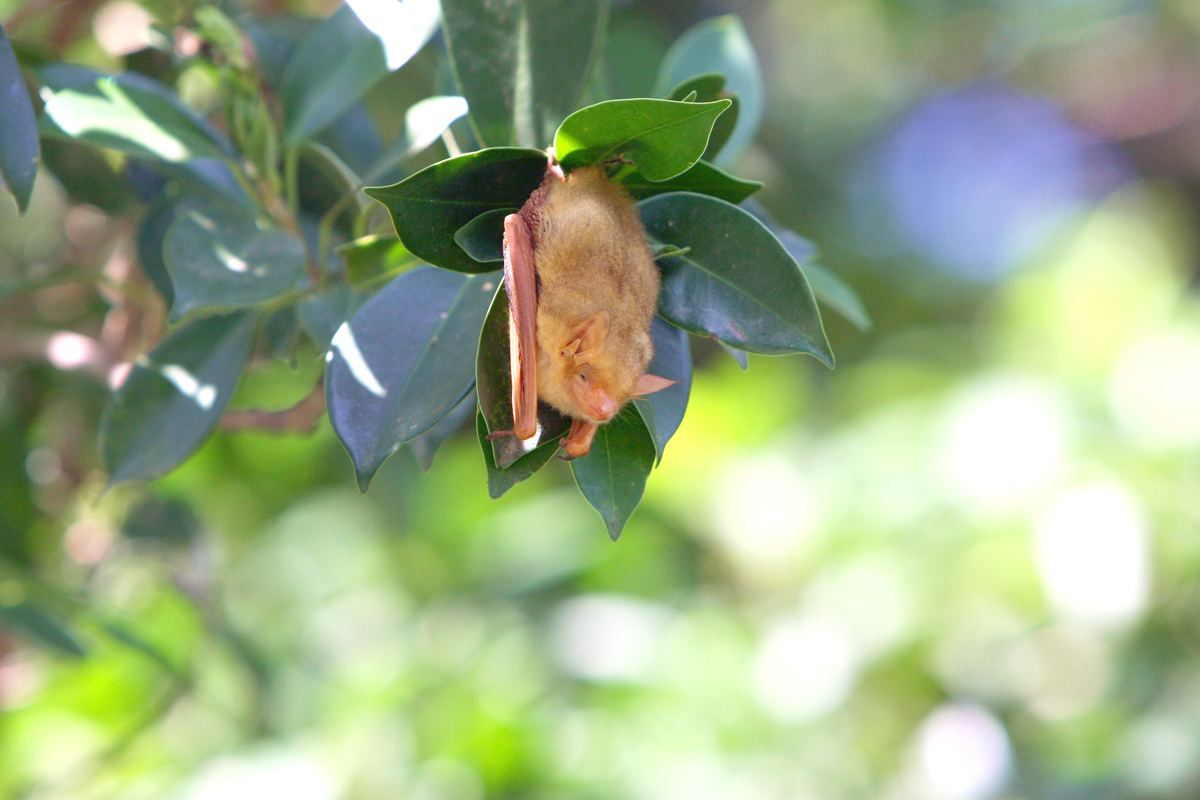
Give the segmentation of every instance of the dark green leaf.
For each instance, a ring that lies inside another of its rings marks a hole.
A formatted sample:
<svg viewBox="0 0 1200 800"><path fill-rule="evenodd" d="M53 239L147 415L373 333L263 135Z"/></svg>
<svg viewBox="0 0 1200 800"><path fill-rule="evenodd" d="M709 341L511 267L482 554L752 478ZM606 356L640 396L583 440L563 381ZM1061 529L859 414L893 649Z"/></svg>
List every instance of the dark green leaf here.
<svg viewBox="0 0 1200 800"><path fill-rule="evenodd" d="M185 211L171 226L166 235L164 251L166 264L174 292L171 316L174 321L197 309L226 310L249 307L280 297L295 287L304 273L306 256L303 243L295 237L279 231L260 229L255 220L243 214L213 207Z"/></svg>
<svg viewBox="0 0 1200 800"><path fill-rule="evenodd" d="M555 135L555 152L565 170L621 159L630 161L648 181L664 181L684 172L699 160L705 151L714 121L730 104L729 99L707 103L691 103L645 98L601 102L576 111L562 123Z"/></svg>
<svg viewBox="0 0 1200 800"><path fill-rule="evenodd" d="M24 636L61 654L73 657L83 657L87 653L75 636L58 620L36 607L27 603L20 603L10 606L0 606L0 628L5 628L17 634Z"/></svg>
<svg viewBox="0 0 1200 800"><path fill-rule="evenodd" d="M482 263L503 261L503 248L504 220L508 215L517 212L517 208L503 208L486 212L473 219L457 231L454 236L455 241L471 258Z"/></svg>
<svg viewBox="0 0 1200 800"><path fill-rule="evenodd" d="M28 206L37 172L39 157L39 144L36 121L31 101L18 63L10 42L2 26L0 26L0 107L3 111L3 123L0 127L0 178L14 196L19 213L23 214Z"/></svg>
<svg viewBox="0 0 1200 800"><path fill-rule="evenodd" d="M585 498L601 514L611 538L616 540L641 499L647 479L655 463L655 444L640 414L632 408L627 408L614 419L598 428L590 453L571 462L576 481Z"/></svg>
<svg viewBox="0 0 1200 800"><path fill-rule="evenodd" d="M138 262L147 277L169 307L174 303L174 292L165 261L165 242L168 231L181 212L193 206L178 199L164 197L149 207L139 227L136 242Z"/></svg>
<svg viewBox="0 0 1200 800"><path fill-rule="evenodd" d="M536 447L520 456L506 468L501 469L496 466L494 447L487 441L488 427L481 411L476 416L476 431L483 453L488 476L488 486L489 496L493 499L497 499L518 483L530 478L550 461L559 448L558 437L547 438Z"/></svg>
<svg viewBox="0 0 1200 800"><path fill-rule="evenodd" d="M360 487L365 489L383 461L405 442L427 431L468 393L475 378L475 348L483 320L500 279L500 273L467 276L427 267L404 273L360 307L353 317L334 334L326 371L326 393L332 426L352 457Z"/></svg>
<svg viewBox="0 0 1200 800"><path fill-rule="evenodd" d="M541 182L546 168L546 155L540 151L516 148L490 148L439 162L391 186L367 188L365 192L388 208L399 238L413 255L436 266L467 273L488 272L496 267L473 260L455 241L453 236L462 227L485 211L521 207Z"/></svg>
<svg viewBox="0 0 1200 800"><path fill-rule="evenodd" d="M116 214L126 209L136 199L130 187L130 181L107 160L103 150L67 139L47 138L41 141L41 153L42 163L61 183L74 203L89 203L111 214Z"/></svg>
<svg viewBox="0 0 1200 800"><path fill-rule="evenodd" d="M349 5L344 5L306 34L300 41L288 60L282 79L282 93L285 120L284 136L286 143L294 145L307 139L342 115L381 77L388 71L383 42L364 26Z"/></svg>
<svg viewBox="0 0 1200 800"><path fill-rule="evenodd" d="M720 198L734 204L741 203L763 186L758 181L747 181L736 178L704 161L698 161L685 172L666 181L656 182L648 180L639 173L635 172L621 178L620 182L637 201L665 192L684 191L696 192Z"/></svg>
<svg viewBox="0 0 1200 800"><path fill-rule="evenodd" d="M585 84L607 14L607 0L442 0L444 30L453 70L461 95L468 101L473 129L483 145L516 145L541 148L548 144L556 126L577 104Z"/></svg>
<svg viewBox="0 0 1200 800"><path fill-rule="evenodd" d="M685 331L666 322L661 317L655 316L651 330L654 343L654 357L646 371L650 374L678 381L675 385L643 397L636 398L633 403L641 415L655 446L657 461L661 462L666 444L674 434L682 421L689 397L692 380L692 367L688 335Z"/></svg>
<svg viewBox="0 0 1200 800"><path fill-rule="evenodd" d="M191 454L207 436L220 417L248 357L255 330L256 316L248 312L199 319L177 328L150 353L139 358L126 382L113 394L101 423L101 453L112 484L127 480L151 479L167 473Z"/></svg>
<svg viewBox="0 0 1200 800"><path fill-rule="evenodd" d="M407 442L408 447L423 470L427 471L431 468L436 452L443 442L465 425L468 419L478 413L478 404L476 394L471 390L461 401L426 432Z"/></svg>
<svg viewBox="0 0 1200 800"><path fill-rule="evenodd" d="M690 29L677 39L665 57L660 69L656 94L665 95L668 90L693 77L721 73L726 77L724 93L738 96L739 104L736 124L726 146L715 161L719 165L728 164L740 154L755 136L763 116L763 83L756 55L742 23L736 16L728 15L703 21Z"/></svg>
<svg viewBox="0 0 1200 800"><path fill-rule="evenodd" d="M513 429L508 324L509 312L507 295L502 287L494 298L480 335L478 350L476 378L480 409L489 431L504 431ZM539 438L533 441L556 448L558 440L568 432L571 421L545 404L539 404L538 412ZM508 469L527 452L525 445L513 435L496 438L491 443L493 462L501 470Z"/></svg>
<svg viewBox="0 0 1200 800"><path fill-rule="evenodd" d="M658 311L670 321L690 331L705 335L711 334L727 344L748 351L769 354L809 352L831 367L833 360L813 295L803 274L793 258L763 224L741 208L718 199L694 193L683 192L657 195L638 204L648 233L653 239L689 249L686 255L660 260L663 278Z"/></svg>
<svg viewBox="0 0 1200 800"><path fill-rule="evenodd" d="M199 158L221 159L231 155L227 143L205 122L179 101L169 89L139 75L96 76L91 83L80 82L86 73L64 70L46 69L42 76L62 77L69 86L50 93L44 109L43 134L62 135L99 146L114 148L135 157L180 164Z"/></svg>
<svg viewBox="0 0 1200 800"><path fill-rule="evenodd" d="M666 96L667 99L683 101L694 92L698 102L710 102L721 98L726 81L725 74L714 72L695 76L684 81L675 86Z"/></svg>

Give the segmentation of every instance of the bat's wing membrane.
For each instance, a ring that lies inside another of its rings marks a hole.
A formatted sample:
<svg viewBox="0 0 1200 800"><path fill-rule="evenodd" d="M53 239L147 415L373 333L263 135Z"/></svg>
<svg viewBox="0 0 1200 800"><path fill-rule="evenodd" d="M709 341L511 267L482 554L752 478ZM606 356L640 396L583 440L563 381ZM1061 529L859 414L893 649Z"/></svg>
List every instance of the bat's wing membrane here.
<svg viewBox="0 0 1200 800"><path fill-rule="evenodd" d="M512 378L513 433L522 440L532 438L537 432L537 380L536 327L537 305L536 277L532 239L528 224L519 214L510 214L504 220L504 269L509 306L510 371Z"/></svg>

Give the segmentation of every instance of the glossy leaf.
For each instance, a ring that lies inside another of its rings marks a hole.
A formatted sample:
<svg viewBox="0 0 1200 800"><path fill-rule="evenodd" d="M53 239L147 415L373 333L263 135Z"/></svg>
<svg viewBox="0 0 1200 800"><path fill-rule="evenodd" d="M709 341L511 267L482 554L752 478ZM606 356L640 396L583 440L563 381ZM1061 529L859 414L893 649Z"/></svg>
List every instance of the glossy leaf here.
<svg viewBox="0 0 1200 800"><path fill-rule="evenodd" d="M509 311L507 293L501 288L494 298L480 334L476 370L476 388L481 412L489 431L504 431L513 429L508 325ZM539 404L538 415L539 436L535 441L537 446L553 444L555 450L558 446L557 441L569 431L570 421L545 404ZM525 445L513 435L496 438L491 443L494 464L501 470L508 469L528 452Z"/></svg>
<svg viewBox="0 0 1200 800"><path fill-rule="evenodd" d="M664 181L683 173L699 160L705 151L714 121L730 104L729 99L707 103L693 103L645 98L605 101L581 109L565 119L555 135L555 152L565 170L621 159L631 162L648 181Z"/></svg>
<svg viewBox="0 0 1200 800"><path fill-rule="evenodd" d="M546 168L546 155L540 151L516 148L490 148L439 162L391 186L367 188L364 192L388 208L399 238L413 255L433 265L460 272L475 273L491 271L495 265L475 261L455 242L454 235L459 229L484 212L506 208L519 208L540 184Z"/></svg>
<svg viewBox="0 0 1200 800"><path fill-rule="evenodd" d="M571 462L576 481L585 498L601 514L611 539L616 540L641 499L647 479L654 466L656 451L655 444L640 414L632 408L627 408L611 421L599 427L589 453Z"/></svg>
<svg viewBox="0 0 1200 800"><path fill-rule="evenodd" d="M588 77L607 14L607 0L442 0L444 32L456 82L470 109L470 122L483 146L516 145L541 148L549 144L557 124L576 107Z"/></svg>
<svg viewBox="0 0 1200 800"><path fill-rule="evenodd" d="M284 138L288 144L296 144L307 139L342 115L388 70L383 43L360 20L349 5L344 5L305 35L290 56L283 74L281 91L285 115Z"/></svg>
<svg viewBox="0 0 1200 800"><path fill-rule="evenodd" d="M334 334L326 371L326 393L332 426L352 457L360 487L365 489L383 461L405 442L425 432L462 400L474 383L476 348L482 323L501 276L497 273L469 277L428 267L404 273L360 307L353 317Z"/></svg>
<svg viewBox="0 0 1200 800"><path fill-rule="evenodd" d="M221 416L248 357L256 326L256 315L245 312L199 319L177 328L149 354L140 356L126 382L112 395L101 424L101 453L112 484L127 480L144 480L164 475L188 457L208 435Z"/></svg>
<svg viewBox="0 0 1200 800"><path fill-rule="evenodd" d="M482 450L487 471L489 496L493 499L498 499L516 484L533 476L551 460L559 448L558 437L547 438L532 450L525 452L506 468L500 469L496 463L496 455L492 445L487 439L489 429L481 411L476 416L476 432Z"/></svg>
<svg viewBox="0 0 1200 800"><path fill-rule="evenodd" d="M249 307L280 297L295 288L304 273L306 256L304 245L298 238L279 231L260 229L254 219L238 213L214 207L204 209L194 208L186 211L170 226L164 244L165 261L174 293L171 315L174 321L195 310L226 310Z"/></svg>
<svg viewBox="0 0 1200 800"><path fill-rule="evenodd" d="M503 252L504 219L509 215L516 212L517 208L502 208L486 212L473 219L457 231L454 236L456 243L473 259L480 262L503 262Z"/></svg>
<svg viewBox="0 0 1200 800"><path fill-rule="evenodd" d="M763 224L741 208L718 199L694 193L681 192L658 195L638 204L649 236L659 241L690 249L685 255L660 260L663 278L658 311L670 321L690 331L705 335L711 334L727 344L747 351L768 354L808 352L832 367L833 360L813 294L798 264Z"/></svg>
<svg viewBox="0 0 1200 800"><path fill-rule="evenodd" d="M646 371L650 374L678 381L675 385L643 397L637 398L633 401L650 434L656 450L656 463L661 462L666 444L677 430L684 416L692 383L692 367L688 333L657 316L653 320L651 332L654 343L654 357Z"/></svg>
<svg viewBox="0 0 1200 800"><path fill-rule="evenodd" d="M64 136L96 145L115 149L135 157L180 164L199 158L222 159L232 156L228 143L184 104L168 88L139 75L103 76L86 70L65 68L47 69L42 74L48 85L42 134ZM65 87L56 91L51 88L56 83Z"/></svg>
<svg viewBox="0 0 1200 800"><path fill-rule="evenodd" d="M383 46L388 70L393 71L398 69L410 60L428 41L437 30L439 22L439 5L437 0L347 0L346 5L352 9L364 26L380 39Z"/></svg>
<svg viewBox="0 0 1200 800"><path fill-rule="evenodd" d="M39 144L36 121L31 101L16 57L4 28L0 25L0 107L3 111L4 122L0 127L0 179L14 196L19 213L23 214L28 206L37 172L39 157Z"/></svg>
<svg viewBox="0 0 1200 800"><path fill-rule="evenodd" d="M63 655L79 658L87 655L86 651L74 634L63 623L34 605L22 602L12 605L0 605L0 629L7 629Z"/></svg>
<svg viewBox="0 0 1200 800"><path fill-rule="evenodd" d="M662 182L656 182L648 180L636 172L621 178L620 182L637 201L666 192L687 191L714 196L734 204L742 203L764 185L756 181L748 181L737 178L713 166L705 161L698 161L690 168L681 174Z"/></svg>
<svg viewBox="0 0 1200 800"><path fill-rule="evenodd" d="M675 41L666 55L660 68L656 94L665 95L670 89L691 78L716 72L725 75L725 93L738 96L739 104L736 123L728 142L715 161L719 166L733 162L753 139L762 121L764 104L763 82L756 54L742 23L736 16L728 15L706 20L694 26Z"/></svg>

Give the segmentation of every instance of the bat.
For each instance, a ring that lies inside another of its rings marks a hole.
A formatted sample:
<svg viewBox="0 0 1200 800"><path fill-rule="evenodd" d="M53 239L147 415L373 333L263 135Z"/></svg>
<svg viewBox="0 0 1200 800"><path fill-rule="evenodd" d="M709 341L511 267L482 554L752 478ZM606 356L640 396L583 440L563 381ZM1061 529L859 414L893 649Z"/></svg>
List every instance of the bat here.
<svg viewBox="0 0 1200 800"><path fill-rule="evenodd" d="M489 439L511 434L524 441L537 435L537 407L539 399L573 420L570 431L560 442L567 460L588 454L599 425L613 418L633 397L658 391L678 382L645 373L654 353L650 329L656 308L660 279L632 198L608 177L604 166L583 167L565 175L551 148L544 180L518 211L505 217L503 245L505 282L509 300L509 327L513 430L490 433Z"/></svg>

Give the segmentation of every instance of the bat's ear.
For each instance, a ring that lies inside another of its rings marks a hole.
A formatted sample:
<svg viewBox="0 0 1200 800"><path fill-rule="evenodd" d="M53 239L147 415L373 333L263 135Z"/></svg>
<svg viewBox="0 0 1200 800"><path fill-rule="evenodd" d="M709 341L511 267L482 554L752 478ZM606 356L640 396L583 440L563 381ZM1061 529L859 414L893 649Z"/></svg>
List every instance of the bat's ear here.
<svg viewBox="0 0 1200 800"><path fill-rule="evenodd" d="M580 344L578 348L578 353L593 356L604 347L608 335L610 324L610 317L607 310L600 310L579 325L568 335L567 340L571 342L578 340Z"/></svg>
<svg viewBox="0 0 1200 800"><path fill-rule="evenodd" d="M642 372L635 380L633 390L633 394L639 396L654 393L680 382L677 380L672 380Z"/></svg>

